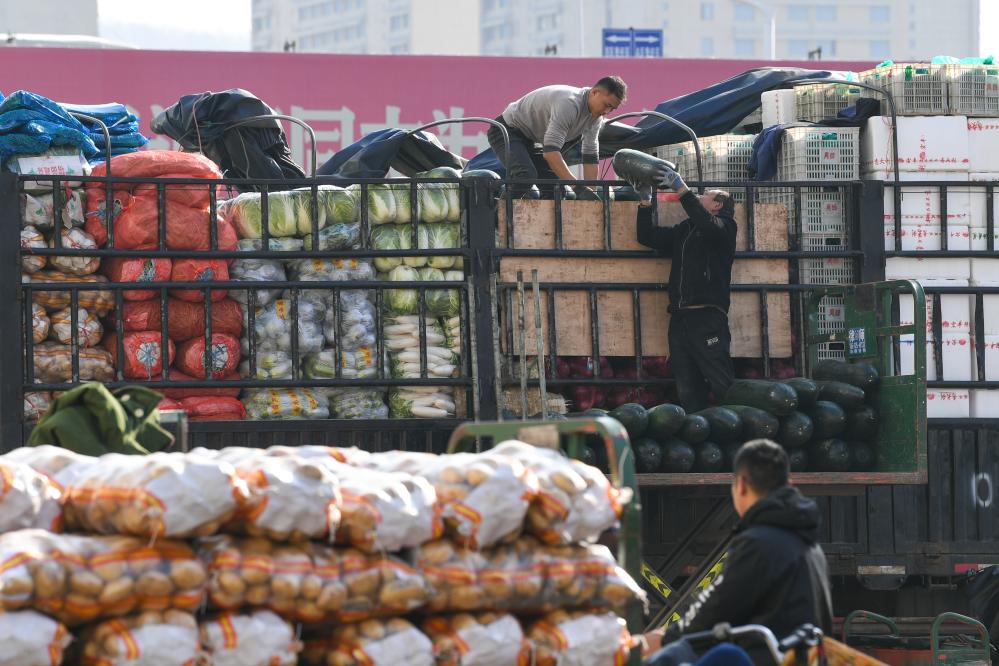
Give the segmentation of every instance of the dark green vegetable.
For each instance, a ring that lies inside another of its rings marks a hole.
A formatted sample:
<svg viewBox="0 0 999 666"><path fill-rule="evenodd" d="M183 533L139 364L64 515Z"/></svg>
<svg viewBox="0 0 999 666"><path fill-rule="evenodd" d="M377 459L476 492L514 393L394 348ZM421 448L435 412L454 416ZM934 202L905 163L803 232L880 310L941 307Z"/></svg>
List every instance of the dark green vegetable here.
<svg viewBox="0 0 999 666"><path fill-rule="evenodd" d="M741 443L731 443L731 444L720 445L723 457L723 463L721 471L730 472L734 471L734 459L736 454L741 446Z"/></svg>
<svg viewBox="0 0 999 666"><path fill-rule="evenodd" d="M743 425L742 436L744 441L761 438L774 439L779 432L780 422L777 417L763 410L743 405L725 405L725 407L737 413Z"/></svg>
<svg viewBox="0 0 999 666"><path fill-rule="evenodd" d="M845 432L848 439L860 441L869 441L873 440L877 437L878 429L878 420L877 411L873 408L869 406L864 407L847 413L847 423Z"/></svg>
<svg viewBox="0 0 999 666"><path fill-rule="evenodd" d="M865 394L863 390L852 385L841 382L833 381L817 381L819 388L819 400L823 400L833 402L848 410L860 409L864 406L865 400Z"/></svg>
<svg viewBox="0 0 999 666"><path fill-rule="evenodd" d="M619 421L627 431L629 436L633 440L643 436L646 432L648 420L648 411L643 407L635 403L626 403L611 411L609 415Z"/></svg>
<svg viewBox="0 0 999 666"><path fill-rule="evenodd" d="M662 447L662 459L660 467L660 471L666 473L684 473L692 471L695 461L695 452L689 443L674 438L667 441Z"/></svg>
<svg viewBox="0 0 999 666"><path fill-rule="evenodd" d="M613 166L618 177L631 183L639 185L651 185L657 183L660 178L659 174L663 167L671 165L666 161L643 152L631 149L617 150L613 158Z"/></svg>
<svg viewBox="0 0 999 666"><path fill-rule="evenodd" d="M842 472L849 471L853 460L849 447L843 440L832 438L822 440L813 445L809 452L809 457L812 462L812 466L818 471L825 472Z"/></svg>
<svg viewBox="0 0 999 666"><path fill-rule="evenodd" d="M798 410L813 405L818 398L818 386L813 380L802 377L796 377L781 381L795 390L798 397Z"/></svg>
<svg viewBox="0 0 999 666"><path fill-rule="evenodd" d="M790 470L793 472L802 472L808 470L809 462L809 457L807 449L801 448L788 451L790 466Z"/></svg>
<svg viewBox="0 0 999 666"><path fill-rule="evenodd" d="M777 436L777 442L788 449L792 449L802 447L812 438L813 432L813 425L811 419L805 414L799 411L795 411L790 414L782 418L780 424L780 429Z"/></svg>
<svg viewBox="0 0 999 666"><path fill-rule="evenodd" d="M706 419L710 427L711 438L717 443L726 443L738 441L742 434L742 421L737 413L727 408L718 406L708 408L696 413Z"/></svg>
<svg viewBox="0 0 999 666"><path fill-rule="evenodd" d="M724 402L730 404L746 405L758 408L779 416L784 416L792 412L798 405L797 393L789 385L774 381L738 379L734 381L727 391Z"/></svg>
<svg viewBox="0 0 999 666"><path fill-rule="evenodd" d="M818 362L812 370L812 377L817 380L837 381L849 384L868 392L875 390L878 385L879 377L877 369L869 363L864 362L852 363L830 359Z"/></svg>
<svg viewBox="0 0 999 666"><path fill-rule="evenodd" d="M840 436L845 431L846 421L846 415L844 410L838 405L834 403L820 400L805 412L813 424L813 441L823 440Z"/></svg>
<svg viewBox="0 0 999 666"><path fill-rule="evenodd" d="M632 443L636 459L635 466L637 473L653 473L659 471L663 460L663 451L658 442L649 438L639 438Z"/></svg>
<svg viewBox="0 0 999 666"><path fill-rule="evenodd" d="M695 455L694 472L710 473L723 471L725 461L723 453L719 445L709 441L705 441L693 446Z"/></svg>
<svg viewBox="0 0 999 666"><path fill-rule="evenodd" d="M647 432L648 436L664 441L676 434L683 425L686 415L684 409L677 405L667 403L654 407L648 411L648 419Z"/></svg>
<svg viewBox="0 0 999 666"><path fill-rule="evenodd" d="M608 410L597 408L591 408L581 413L582 415L591 417L595 417L608 416L609 414Z"/></svg>
<svg viewBox="0 0 999 666"><path fill-rule="evenodd" d="M867 442L855 441L848 444L851 452L852 468L855 471L874 471L876 468L876 455L871 445Z"/></svg>
<svg viewBox="0 0 999 666"><path fill-rule="evenodd" d="M710 426L706 418L698 414L688 414L685 419L683 424L676 436L679 439L689 443L697 443L702 442L708 439L711 433Z"/></svg>

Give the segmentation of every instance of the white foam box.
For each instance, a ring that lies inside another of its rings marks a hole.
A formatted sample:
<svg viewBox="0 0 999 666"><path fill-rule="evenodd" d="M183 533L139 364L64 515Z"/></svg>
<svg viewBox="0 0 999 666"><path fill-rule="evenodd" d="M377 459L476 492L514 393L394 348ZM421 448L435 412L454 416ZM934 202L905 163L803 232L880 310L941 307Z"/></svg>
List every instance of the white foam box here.
<svg viewBox="0 0 999 666"><path fill-rule="evenodd" d="M973 389L970 395L970 416L973 418L994 418L999 417L999 390Z"/></svg>
<svg viewBox="0 0 999 666"><path fill-rule="evenodd" d="M987 198L985 189L972 187L970 191L970 218L969 222L971 245L971 250L987 250ZM974 183L981 183L992 182L997 184L993 192L993 236L995 240L993 248L999 251L999 171L994 172L973 172L969 174L969 182ZM999 123L999 118L995 119Z"/></svg>
<svg viewBox="0 0 999 666"><path fill-rule="evenodd" d="M985 381L995 381L999 380L999 335L991 334L986 333L984 337L983 352L984 350Z"/></svg>
<svg viewBox="0 0 999 666"><path fill-rule="evenodd" d="M972 315L971 302L967 296L959 294L940 294L941 330L945 332L970 333L971 329ZM912 296L901 294L899 298L899 305L900 323L904 325L911 324L914 319L914 305ZM917 281L924 287L969 287L969 281L965 280L930 279L921 279ZM932 334L934 321L933 298L930 294L926 294L926 329L928 334Z"/></svg>
<svg viewBox="0 0 999 666"><path fill-rule="evenodd" d="M970 333L943 333L941 341L943 381L971 381L975 375L974 352ZM914 375L913 335L902 335L900 339L900 375ZM933 381L938 378L936 370L936 351L933 341L927 336L926 345L926 376L928 381Z"/></svg>
<svg viewBox="0 0 999 666"><path fill-rule="evenodd" d="M970 418L970 391L965 389L927 389L927 418Z"/></svg>
<svg viewBox="0 0 999 666"><path fill-rule="evenodd" d="M796 92L792 89L785 90L773 90L762 93L761 98L762 122L763 127L796 122Z"/></svg>
<svg viewBox="0 0 999 666"><path fill-rule="evenodd" d="M993 286L999 284L999 258L975 258L970 260L970 277L972 285L987 286Z"/></svg>
<svg viewBox="0 0 999 666"><path fill-rule="evenodd" d="M898 118L898 166L900 171L913 172L954 171L969 171L970 164L967 116L913 116ZM891 117L877 116L868 119L861 143L861 171L892 170L893 163Z"/></svg>
<svg viewBox="0 0 999 666"><path fill-rule="evenodd" d="M999 335L999 295L984 294L983 297L983 334L986 336ZM991 282L978 282L972 281L971 286L994 287L999 287L999 281ZM974 310L976 298L973 294L969 299Z"/></svg>
<svg viewBox="0 0 999 666"><path fill-rule="evenodd" d="M902 186L900 206L903 225L921 225L934 224L939 226L941 219L941 199L940 188L926 185ZM947 187L946 193L947 203L947 224L969 226L972 218L971 207L971 188L956 185ZM899 182L914 181L933 181L961 183L969 183L968 173L959 171L943 171L909 172L899 171ZM894 188L886 183L884 194L884 216L885 224L894 224L895 217ZM864 180L878 180L894 182L894 173L883 169L863 172Z"/></svg>
<svg viewBox="0 0 999 666"><path fill-rule="evenodd" d="M938 251L942 249L942 243L943 233L938 225L913 225L903 224L901 228L901 250L906 251ZM949 224L947 228L947 251L968 251L971 247L971 236L969 227ZM886 251L895 251L895 225L886 223L884 227L884 247Z"/></svg>
<svg viewBox="0 0 999 666"><path fill-rule="evenodd" d="M999 171L999 118L967 118L969 153L969 170L975 172L982 172Z"/></svg>
<svg viewBox="0 0 999 666"><path fill-rule="evenodd" d="M966 258L926 258L892 257L886 260L885 274L887 280L902 279L918 279L928 278L968 280L971 275L971 261Z"/></svg>

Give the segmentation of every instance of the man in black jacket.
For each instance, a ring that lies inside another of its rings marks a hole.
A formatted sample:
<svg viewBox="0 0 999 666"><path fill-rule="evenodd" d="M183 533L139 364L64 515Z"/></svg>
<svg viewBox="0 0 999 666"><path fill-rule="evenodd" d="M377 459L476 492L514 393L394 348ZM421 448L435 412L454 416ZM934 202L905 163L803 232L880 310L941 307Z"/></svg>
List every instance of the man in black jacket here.
<svg viewBox="0 0 999 666"><path fill-rule="evenodd" d="M803 496L789 481L789 462L786 452L774 442L761 439L745 443L736 454L731 492L734 507L740 517L722 572L695 600L679 621L669 627L662 639L663 644L678 639L683 635L709 630L723 621L733 626L759 624L770 628L779 641L804 624L813 624L827 634L832 630L832 611L826 559L817 541L820 514L816 502ZM694 648L683 640L666 646L647 660L648 666L671 666L693 660Z"/></svg>
<svg viewBox="0 0 999 666"><path fill-rule="evenodd" d="M675 170L664 168L660 183L677 192L688 219L672 227L661 227L656 224L653 207L644 205L638 208L637 235L640 243L672 258L668 287L671 318L668 332L671 371L676 381L679 401L688 412L696 412L707 407L709 389L720 402L733 379L733 368L730 353L731 338L728 322L731 274L735 251L736 231L733 199L726 191L712 190L701 196L693 194Z"/></svg>

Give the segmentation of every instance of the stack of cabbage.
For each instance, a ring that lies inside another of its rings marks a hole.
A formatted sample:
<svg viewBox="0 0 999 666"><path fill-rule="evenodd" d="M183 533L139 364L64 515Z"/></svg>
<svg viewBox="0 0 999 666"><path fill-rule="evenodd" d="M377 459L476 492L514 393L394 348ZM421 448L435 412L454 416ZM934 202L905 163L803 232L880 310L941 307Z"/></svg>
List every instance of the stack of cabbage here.
<svg viewBox="0 0 999 666"><path fill-rule="evenodd" d="M390 376L394 378L417 379L424 378L437 379L458 376L460 363L459 355L461 299L459 289L410 288L385 290L383 334ZM417 185L415 207L412 198L414 190L410 185L376 185L369 188L367 200L371 247L376 250L451 250L461 247L460 229L461 207L458 183L425 183ZM380 279L396 282L431 281L464 281L461 256L443 256L412 257L390 256L375 258L374 263ZM412 386L393 389L389 391L389 409L392 416L398 418L418 417L443 418L455 415L453 387ZM461 173L447 167L417 174L417 178L457 178ZM426 347L421 351L421 335Z"/></svg>

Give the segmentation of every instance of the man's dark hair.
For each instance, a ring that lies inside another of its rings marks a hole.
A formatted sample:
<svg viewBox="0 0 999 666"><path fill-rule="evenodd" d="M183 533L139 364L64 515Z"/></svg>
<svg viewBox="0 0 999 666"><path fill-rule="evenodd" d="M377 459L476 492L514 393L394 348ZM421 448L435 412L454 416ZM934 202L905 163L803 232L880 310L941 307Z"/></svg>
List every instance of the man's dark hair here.
<svg viewBox="0 0 999 666"><path fill-rule="evenodd" d="M733 466L736 474L745 476L748 484L756 493L765 496L788 484L790 469L789 459L784 449L776 443L767 439L756 439L745 443L736 453Z"/></svg>
<svg viewBox="0 0 999 666"><path fill-rule="evenodd" d="M627 86L623 80L618 76L605 76L596 82L593 87L602 89L624 101L627 95Z"/></svg>

